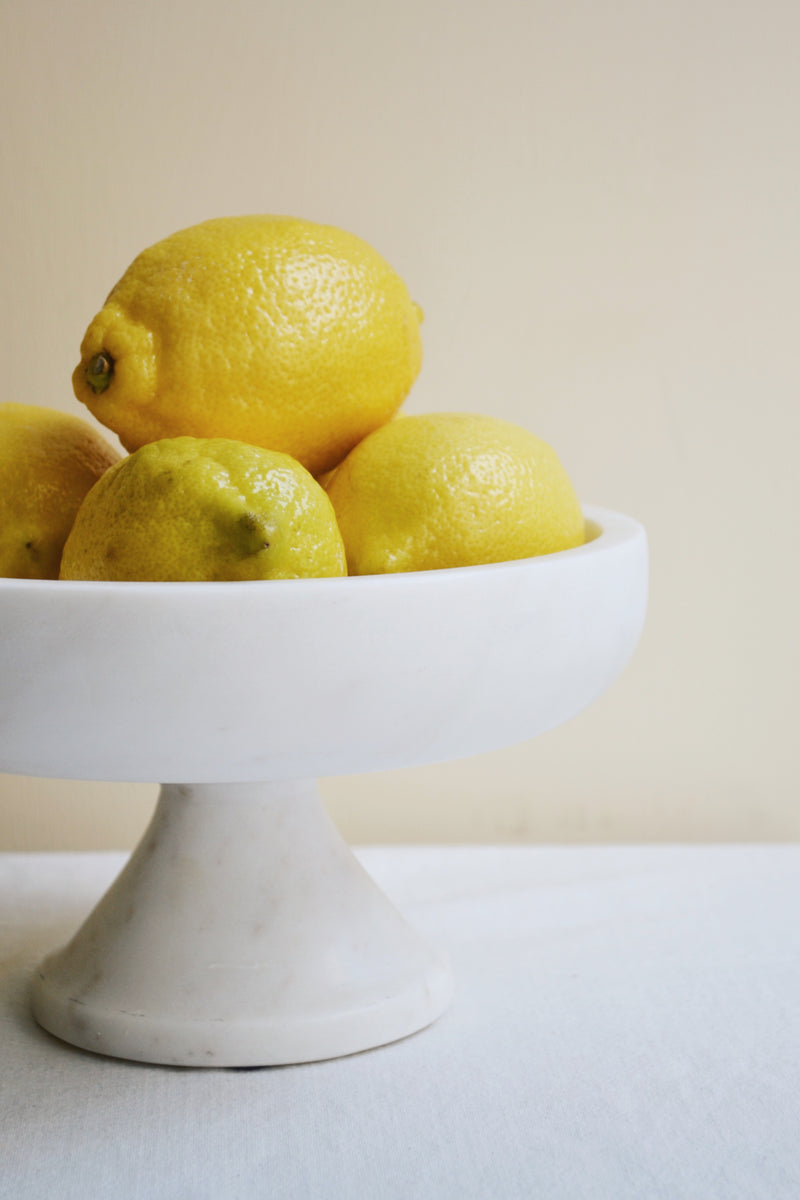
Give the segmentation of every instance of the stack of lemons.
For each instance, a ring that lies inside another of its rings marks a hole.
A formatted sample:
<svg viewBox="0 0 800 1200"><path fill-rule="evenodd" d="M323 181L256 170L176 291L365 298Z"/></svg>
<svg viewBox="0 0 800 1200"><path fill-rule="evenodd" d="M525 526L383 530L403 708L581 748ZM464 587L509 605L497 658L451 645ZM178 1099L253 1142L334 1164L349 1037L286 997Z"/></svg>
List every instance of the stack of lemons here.
<svg viewBox="0 0 800 1200"><path fill-rule="evenodd" d="M130 452L121 458L87 423L52 410L14 404L0 405L0 576L95 580L247 580L426 570L518 559L574 547L584 540L583 514L569 479L552 449L525 429L496 418L450 413L396 417L421 368L420 314L398 274L364 241L335 228L286 217L256 216L213 220L176 233L138 255L87 329L73 381L75 394Z"/></svg>

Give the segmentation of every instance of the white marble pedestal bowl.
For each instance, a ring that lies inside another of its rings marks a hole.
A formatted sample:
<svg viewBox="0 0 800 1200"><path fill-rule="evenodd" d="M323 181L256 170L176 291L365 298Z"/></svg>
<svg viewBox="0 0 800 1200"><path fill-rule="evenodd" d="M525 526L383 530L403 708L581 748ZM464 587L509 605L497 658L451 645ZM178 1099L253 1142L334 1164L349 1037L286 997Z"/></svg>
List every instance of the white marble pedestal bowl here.
<svg viewBox="0 0 800 1200"><path fill-rule="evenodd" d="M647 551L644 530L630 518L599 509L586 509L590 542L578 549L525 561L455 570L344 579L218 584L125 584L0 580L0 771L97 780L164 781L154 818L126 867L67 946L46 958L34 980L33 1009L39 1024L66 1041L92 1051L145 1062L203 1066L247 1066L294 1063L343 1055L396 1040L433 1022L450 1001L451 979L445 958L414 932L360 866L320 806L313 778L448 760L525 740L566 720L600 695L626 663L639 637L646 605Z"/></svg>

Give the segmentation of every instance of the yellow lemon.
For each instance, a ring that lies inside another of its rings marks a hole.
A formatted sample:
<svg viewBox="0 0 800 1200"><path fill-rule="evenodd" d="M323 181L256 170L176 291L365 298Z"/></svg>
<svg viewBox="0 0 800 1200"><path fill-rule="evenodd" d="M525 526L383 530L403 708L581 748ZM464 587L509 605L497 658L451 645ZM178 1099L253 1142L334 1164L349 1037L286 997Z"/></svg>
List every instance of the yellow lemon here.
<svg viewBox="0 0 800 1200"><path fill-rule="evenodd" d="M331 505L322 487L291 456L231 440L182 437L149 443L111 469L87 495L63 551L61 579L170 581L279 579L346 575L344 550Z"/></svg>
<svg viewBox="0 0 800 1200"><path fill-rule="evenodd" d="M104 306L88 327L72 382L77 398L132 451L148 442L181 435L231 438L290 453L317 476L335 466L358 441L392 417L409 391L421 367L420 309L413 303L402 280L378 253L361 239L336 228L289 217L251 216L214 219L176 233L139 254L113 289Z"/></svg>
<svg viewBox="0 0 800 1200"><path fill-rule="evenodd" d="M345 543L349 574L367 574L447 568L497 562L550 553L580 545L585 537L582 510L566 472L551 447L520 426L499 419L467 414L446 413L409 416L386 425L363 440L334 472L327 485Z"/></svg>
<svg viewBox="0 0 800 1200"><path fill-rule="evenodd" d="M121 457L88 423L77 417L52 409L8 402L0 404L0 576L33 579L58 579L62 549L82 500L91 487Z"/></svg>

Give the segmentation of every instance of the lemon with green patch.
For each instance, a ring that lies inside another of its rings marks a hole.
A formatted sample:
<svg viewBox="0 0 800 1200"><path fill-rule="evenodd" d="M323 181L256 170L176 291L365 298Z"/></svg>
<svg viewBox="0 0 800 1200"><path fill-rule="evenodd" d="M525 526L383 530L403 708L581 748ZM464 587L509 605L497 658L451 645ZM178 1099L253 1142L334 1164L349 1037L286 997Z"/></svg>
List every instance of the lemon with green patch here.
<svg viewBox="0 0 800 1200"><path fill-rule="evenodd" d="M107 581L213 581L287 579L346 575L345 553L331 504L323 489L299 463L288 455L231 440L182 437L147 444L112 468L87 495L63 551L61 579Z"/></svg>

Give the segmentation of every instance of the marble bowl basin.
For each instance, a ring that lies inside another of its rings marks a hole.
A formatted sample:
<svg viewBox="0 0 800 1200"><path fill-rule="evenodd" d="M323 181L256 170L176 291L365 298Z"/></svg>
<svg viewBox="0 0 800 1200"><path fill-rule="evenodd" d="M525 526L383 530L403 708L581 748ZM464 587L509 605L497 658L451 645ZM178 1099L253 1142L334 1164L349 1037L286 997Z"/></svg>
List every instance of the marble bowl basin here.
<svg viewBox="0 0 800 1200"><path fill-rule="evenodd" d="M630 657L643 624L647 590L646 537L638 522L599 508L585 509L590 540L575 550L509 563L387 576L236 583L106 583L0 580L0 771L12 773L91 780L205 782L293 779L388 769L460 757L525 740L561 723L585 707L606 689Z"/></svg>

